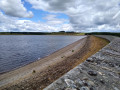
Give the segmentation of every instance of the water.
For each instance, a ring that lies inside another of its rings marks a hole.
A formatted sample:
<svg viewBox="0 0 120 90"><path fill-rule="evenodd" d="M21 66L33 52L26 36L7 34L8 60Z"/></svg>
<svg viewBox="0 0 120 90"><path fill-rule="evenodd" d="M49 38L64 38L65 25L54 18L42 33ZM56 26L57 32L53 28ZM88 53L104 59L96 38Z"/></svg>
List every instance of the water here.
<svg viewBox="0 0 120 90"><path fill-rule="evenodd" d="M0 73L12 70L16 68L20 67L35 61L39 59L37 58L42 58L68 45L84 37L85 36L57 36L41 35L0 35Z"/></svg>

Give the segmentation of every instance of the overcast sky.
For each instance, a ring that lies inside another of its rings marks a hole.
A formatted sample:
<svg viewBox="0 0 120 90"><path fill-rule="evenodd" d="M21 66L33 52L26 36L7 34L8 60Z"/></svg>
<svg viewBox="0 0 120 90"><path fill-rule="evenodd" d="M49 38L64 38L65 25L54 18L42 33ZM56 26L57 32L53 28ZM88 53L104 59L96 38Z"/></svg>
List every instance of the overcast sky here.
<svg viewBox="0 0 120 90"><path fill-rule="evenodd" d="M7 32L11 31L18 32L47 32L66 31L87 32L120 32L120 0L0 0L0 32Z"/></svg>

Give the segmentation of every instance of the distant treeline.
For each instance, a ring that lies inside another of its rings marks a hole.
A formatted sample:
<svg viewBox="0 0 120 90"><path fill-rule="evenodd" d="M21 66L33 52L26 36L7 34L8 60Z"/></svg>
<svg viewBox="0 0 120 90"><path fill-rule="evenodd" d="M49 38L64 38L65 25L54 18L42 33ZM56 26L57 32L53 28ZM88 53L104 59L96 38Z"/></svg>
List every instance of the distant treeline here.
<svg viewBox="0 0 120 90"><path fill-rule="evenodd" d="M85 33L85 35L106 35L119 36L120 38L120 33L116 33L108 32L93 32L91 33Z"/></svg>
<svg viewBox="0 0 120 90"><path fill-rule="evenodd" d="M0 35L44 35L49 33L37 32L0 32Z"/></svg>
<svg viewBox="0 0 120 90"><path fill-rule="evenodd" d="M70 32L60 31L58 32L0 32L0 35L108 35L119 36L120 38L120 33L116 33L106 32L99 32L85 33L79 33L71 31Z"/></svg>
<svg viewBox="0 0 120 90"><path fill-rule="evenodd" d="M84 33L70 32L61 31L59 32L0 32L0 35L84 35Z"/></svg>

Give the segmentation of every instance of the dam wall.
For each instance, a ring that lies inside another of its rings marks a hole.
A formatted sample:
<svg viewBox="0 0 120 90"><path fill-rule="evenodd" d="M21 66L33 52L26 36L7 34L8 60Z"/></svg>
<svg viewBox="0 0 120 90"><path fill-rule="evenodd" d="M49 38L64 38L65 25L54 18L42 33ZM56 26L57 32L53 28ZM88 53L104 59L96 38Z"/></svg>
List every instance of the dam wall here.
<svg viewBox="0 0 120 90"><path fill-rule="evenodd" d="M90 57L84 62L78 65L78 66L71 70L67 73L44 89L45 90L120 90L120 39L119 37L111 36L101 35L97 35L97 37L105 38L106 39L110 41L111 42L95 54Z"/></svg>

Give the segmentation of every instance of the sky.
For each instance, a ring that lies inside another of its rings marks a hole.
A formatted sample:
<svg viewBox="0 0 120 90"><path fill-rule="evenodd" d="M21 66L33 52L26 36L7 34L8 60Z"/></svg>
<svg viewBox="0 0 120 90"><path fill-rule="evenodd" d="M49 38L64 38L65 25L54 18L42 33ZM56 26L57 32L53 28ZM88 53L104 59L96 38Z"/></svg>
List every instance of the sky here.
<svg viewBox="0 0 120 90"><path fill-rule="evenodd" d="M0 32L51 32L66 31L85 32L120 32L120 0L0 0Z"/></svg>

